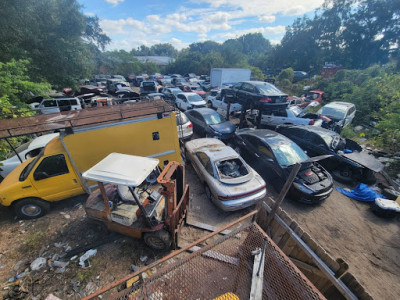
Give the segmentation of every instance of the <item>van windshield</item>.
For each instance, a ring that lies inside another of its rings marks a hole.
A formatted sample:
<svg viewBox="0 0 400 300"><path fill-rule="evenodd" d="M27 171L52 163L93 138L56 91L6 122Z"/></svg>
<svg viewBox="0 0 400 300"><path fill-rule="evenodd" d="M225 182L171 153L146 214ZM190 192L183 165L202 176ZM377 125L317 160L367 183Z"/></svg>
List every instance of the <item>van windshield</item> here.
<svg viewBox="0 0 400 300"><path fill-rule="evenodd" d="M36 164L39 159L43 156L44 150L46 148L43 148L39 155L29 163L28 164L22 171L19 178L19 181L25 181L31 171Z"/></svg>

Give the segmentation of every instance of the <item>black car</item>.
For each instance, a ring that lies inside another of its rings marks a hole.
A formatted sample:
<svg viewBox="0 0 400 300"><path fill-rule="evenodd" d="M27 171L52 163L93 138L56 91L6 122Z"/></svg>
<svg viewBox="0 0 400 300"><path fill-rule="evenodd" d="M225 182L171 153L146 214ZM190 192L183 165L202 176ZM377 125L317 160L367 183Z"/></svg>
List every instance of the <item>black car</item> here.
<svg viewBox="0 0 400 300"><path fill-rule="evenodd" d="M271 83L259 81L245 81L234 84L232 87L221 90L221 97L230 97L231 102L239 103L250 108L254 108L261 109L266 106L275 105L287 105L286 101L288 96Z"/></svg>
<svg viewBox="0 0 400 300"><path fill-rule="evenodd" d="M289 197L301 202L309 204L319 203L330 196L333 189L333 184L331 175L320 165L314 160L309 158L305 152L295 143L284 136L271 130L245 128L237 131L233 141L235 148L244 159L266 179L271 182L277 191L279 192L288 178L293 166L297 163L301 163L301 167L290 188L288 194Z"/></svg>
<svg viewBox="0 0 400 300"><path fill-rule="evenodd" d="M212 137L217 138L223 140L227 140L233 137L236 127L232 122L228 121L222 116L218 114L215 110L208 108L200 108L196 109L187 110L185 113L193 125L193 131L199 135L204 137Z"/></svg>
<svg viewBox="0 0 400 300"><path fill-rule="evenodd" d="M383 169L383 165L371 155L368 154L362 150L361 146L352 140L343 138L336 132L319 127L307 126L281 125L277 127L276 131L288 137L296 143L311 156L325 155L328 154L332 156L319 162L330 172L335 179L343 183L352 183L353 181L362 182L368 184L373 184L376 180L374 172L379 172Z"/></svg>

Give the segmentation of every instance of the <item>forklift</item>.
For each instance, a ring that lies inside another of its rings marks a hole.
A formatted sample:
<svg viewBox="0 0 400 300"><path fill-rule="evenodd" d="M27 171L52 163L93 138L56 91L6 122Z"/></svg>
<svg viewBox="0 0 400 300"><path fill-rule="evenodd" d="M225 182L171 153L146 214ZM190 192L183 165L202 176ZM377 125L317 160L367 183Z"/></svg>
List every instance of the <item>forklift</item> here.
<svg viewBox="0 0 400 300"><path fill-rule="evenodd" d="M99 188L90 194L84 206L86 214L90 218L104 223L108 230L139 239L143 238L145 243L152 248L158 250L176 249L179 229L185 220L189 198L189 186L185 184L185 170L184 165L174 161L168 163L161 172L158 159L115 153L111 153L97 164L82 174L83 178L97 182Z"/></svg>

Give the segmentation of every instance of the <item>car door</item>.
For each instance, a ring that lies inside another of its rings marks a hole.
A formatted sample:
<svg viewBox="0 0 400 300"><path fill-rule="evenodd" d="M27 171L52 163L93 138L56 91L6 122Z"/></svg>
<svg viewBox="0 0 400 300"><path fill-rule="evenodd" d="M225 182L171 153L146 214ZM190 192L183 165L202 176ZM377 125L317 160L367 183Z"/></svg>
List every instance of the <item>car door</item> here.
<svg viewBox="0 0 400 300"><path fill-rule="evenodd" d="M320 155L330 154L331 151L328 148L325 142L322 138L322 137L317 134L312 132L308 132L306 136L306 144L304 148L304 150L306 150L308 155L312 157Z"/></svg>
<svg viewBox="0 0 400 300"><path fill-rule="evenodd" d="M239 91L238 92L237 97L241 99L242 99L243 102L245 102L250 99L251 99L254 92L254 88L251 84L247 83L243 83Z"/></svg>
<svg viewBox="0 0 400 300"><path fill-rule="evenodd" d="M177 94L176 103L177 107L182 110L186 110L185 107L184 101L186 101L186 99L184 95L180 94L178 96Z"/></svg>
<svg viewBox="0 0 400 300"><path fill-rule="evenodd" d="M73 170L72 166L66 160L64 154L58 154L50 156L44 157L37 163L37 167L33 170L29 176L31 182L38 192L42 199L49 201L55 201L78 195L83 192L79 179Z"/></svg>
<svg viewBox="0 0 400 300"><path fill-rule="evenodd" d="M277 176L282 177L282 170L275 157L271 148L264 141L257 137L250 136L250 141L253 145L255 149L256 153L256 156L258 156L258 160L257 164L260 165L261 168L267 172L268 176L272 175L270 174L271 170L274 174L273 175Z"/></svg>
<svg viewBox="0 0 400 300"><path fill-rule="evenodd" d="M237 145L240 149L240 154L247 160L245 161L253 162L257 161L260 158L256 148L254 144L253 145L254 139L252 136L244 134L240 134L237 139L235 139L236 146Z"/></svg>
<svg viewBox="0 0 400 300"><path fill-rule="evenodd" d="M199 178L203 181L210 183L210 175L213 179L214 173L211 161L209 157L208 157L206 153L200 151L195 153L196 158L194 167L197 171Z"/></svg>
<svg viewBox="0 0 400 300"><path fill-rule="evenodd" d="M194 111L190 111L190 115L191 115L193 120L191 120L193 124L193 130L197 133L202 136L206 136L207 134L207 125L202 115L198 112L193 110Z"/></svg>

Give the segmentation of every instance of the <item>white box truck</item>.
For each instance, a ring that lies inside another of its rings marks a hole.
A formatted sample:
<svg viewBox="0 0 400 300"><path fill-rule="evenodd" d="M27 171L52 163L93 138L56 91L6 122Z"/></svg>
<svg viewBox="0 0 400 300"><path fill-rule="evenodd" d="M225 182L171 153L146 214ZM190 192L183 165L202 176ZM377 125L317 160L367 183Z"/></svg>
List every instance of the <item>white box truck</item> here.
<svg viewBox="0 0 400 300"><path fill-rule="evenodd" d="M250 80L251 73L251 69L229 68L212 68L211 70L210 77L210 81L211 87L221 87L225 85L229 85L234 84L240 81L246 81Z"/></svg>

